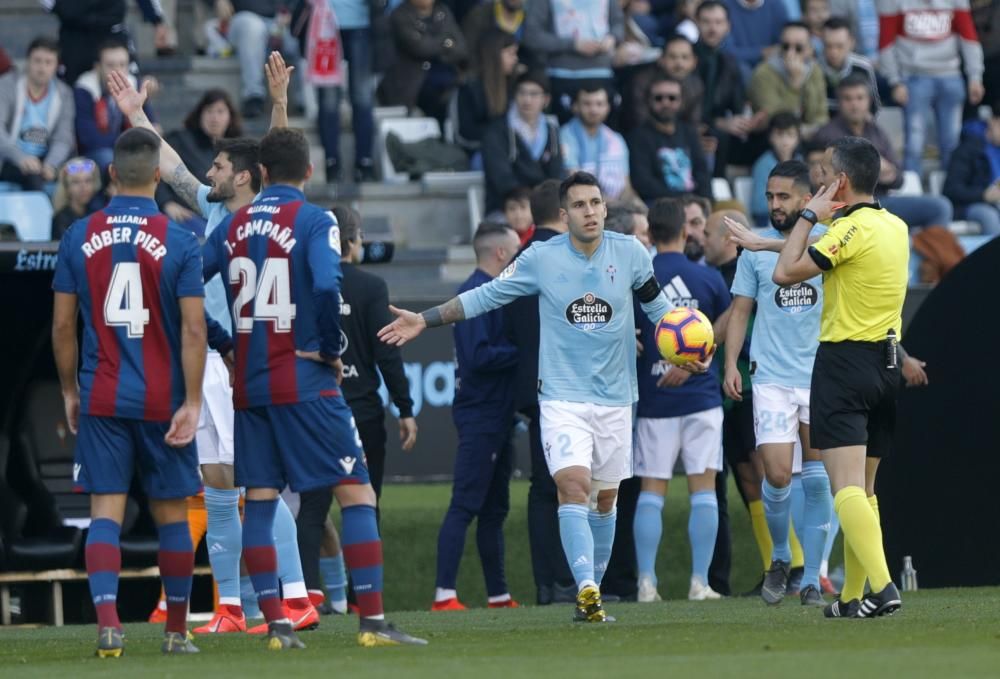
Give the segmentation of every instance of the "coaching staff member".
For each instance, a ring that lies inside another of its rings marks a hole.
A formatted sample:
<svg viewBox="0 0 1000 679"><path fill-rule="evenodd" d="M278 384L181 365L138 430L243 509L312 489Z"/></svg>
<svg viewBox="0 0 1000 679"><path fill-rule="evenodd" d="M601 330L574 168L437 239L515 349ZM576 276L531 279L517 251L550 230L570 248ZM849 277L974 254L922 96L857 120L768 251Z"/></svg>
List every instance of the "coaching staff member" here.
<svg viewBox="0 0 1000 679"><path fill-rule="evenodd" d="M825 165L832 169L833 179L808 202L780 254L773 276L775 283L786 287L824 273L824 302L819 345L813 370L810 405L812 444L821 451L834 494L834 506L844 534L846 571L860 567L868 577L872 592L858 600L834 602L824 610L828 617L873 617L893 613L901 607L901 599L887 568L876 505L867 498L865 489L878 466L866 464L866 457L884 458L888 454L894 430L901 357L897 345L901 332L901 311L907 287L909 247L906 223L882 208L873 196L879 178L880 156L870 141L856 137L843 137L826 149ZM807 240L814 223L827 221L842 206L843 216L833 221L828 231L810 247Z"/></svg>

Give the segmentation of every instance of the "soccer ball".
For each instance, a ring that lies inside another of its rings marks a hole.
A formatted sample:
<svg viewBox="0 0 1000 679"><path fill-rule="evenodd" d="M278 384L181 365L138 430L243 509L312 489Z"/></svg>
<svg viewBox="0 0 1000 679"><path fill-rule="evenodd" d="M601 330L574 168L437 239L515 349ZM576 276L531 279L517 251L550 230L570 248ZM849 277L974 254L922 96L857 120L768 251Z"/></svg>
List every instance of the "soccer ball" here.
<svg viewBox="0 0 1000 679"><path fill-rule="evenodd" d="M714 334L712 324L704 314L696 309L685 307L677 307L663 316L655 328L655 341L660 354L666 360L672 364L680 366L707 358L714 345Z"/></svg>

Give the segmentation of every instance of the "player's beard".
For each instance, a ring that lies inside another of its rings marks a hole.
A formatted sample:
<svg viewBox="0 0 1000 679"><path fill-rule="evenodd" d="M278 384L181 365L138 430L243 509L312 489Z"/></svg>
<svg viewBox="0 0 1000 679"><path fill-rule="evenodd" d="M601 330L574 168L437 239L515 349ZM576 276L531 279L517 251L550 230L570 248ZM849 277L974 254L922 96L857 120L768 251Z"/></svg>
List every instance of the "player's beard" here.
<svg viewBox="0 0 1000 679"><path fill-rule="evenodd" d="M213 185L210 190L207 196L207 201L211 203L222 203L232 198L235 194L234 188L230 185Z"/></svg>
<svg viewBox="0 0 1000 679"><path fill-rule="evenodd" d="M785 219L781 221L776 220L772 212L769 216L772 227L781 232L786 232L792 229L799 218L801 214L801 211L797 211L791 214L787 214Z"/></svg>
<svg viewBox="0 0 1000 679"><path fill-rule="evenodd" d="M686 241L684 251L685 256L692 262L699 262L704 256L704 250L703 246L693 239L689 237Z"/></svg>

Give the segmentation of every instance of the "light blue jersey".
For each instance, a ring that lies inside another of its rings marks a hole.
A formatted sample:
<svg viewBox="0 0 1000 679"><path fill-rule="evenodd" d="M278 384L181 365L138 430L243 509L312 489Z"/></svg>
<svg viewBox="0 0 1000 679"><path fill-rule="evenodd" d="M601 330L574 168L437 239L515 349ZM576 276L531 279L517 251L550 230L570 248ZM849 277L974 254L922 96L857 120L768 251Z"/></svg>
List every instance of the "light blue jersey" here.
<svg viewBox="0 0 1000 679"><path fill-rule="evenodd" d="M539 347L539 400L558 400L609 406L627 406L637 401L635 322L633 307L633 293L654 276L652 262L646 249L633 237L606 231L598 249L589 259L573 246L567 233L546 241L534 243L494 280L459 296L467 319L509 303L518 297L538 294L539 299L540 342ZM661 290L656 298L641 307L654 324L673 307Z"/></svg>
<svg viewBox="0 0 1000 679"><path fill-rule="evenodd" d="M823 296L822 276L818 275L804 282L790 286L779 286L773 282L772 275L778 259L779 253L743 251L740 255L732 288L733 295L752 298L757 302L757 311L751 337L750 354L753 384L774 384L789 387L810 388L812 369L818 345ZM772 227L761 234L766 238L780 238L781 234ZM811 235L819 235L825 232L825 227L816 226Z"/></svg>
<svg viewBox="0 0 1000 679"><path fill-rule="evenodd" d="M211 318L222 325L230 334L234 335L231 317L225 291L225 284L221 275L217 275L205 284L205 309ZM231 214L223 202L208 202L208 195L211 190L209 186L201 185L198 190L197 197L198 207L202 215L206 219L205 238L207 239L218 225Z"/></svg>

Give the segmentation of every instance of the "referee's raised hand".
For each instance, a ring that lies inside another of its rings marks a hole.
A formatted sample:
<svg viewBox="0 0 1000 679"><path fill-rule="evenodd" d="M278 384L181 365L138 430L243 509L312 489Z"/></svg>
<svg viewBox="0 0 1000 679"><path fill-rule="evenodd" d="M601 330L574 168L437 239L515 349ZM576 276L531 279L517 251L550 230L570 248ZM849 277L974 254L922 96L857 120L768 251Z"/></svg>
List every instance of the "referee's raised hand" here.
<svg viewBox="0 0 1000 679"><path fill-rule="evenodd" d="M834 214L838 210L846 206L844 202L836 200L835 197L840 187L840 178L838 177L829 184L820 188L807 203L805 208L815 213L819 222L827 222Z"/></svg>

